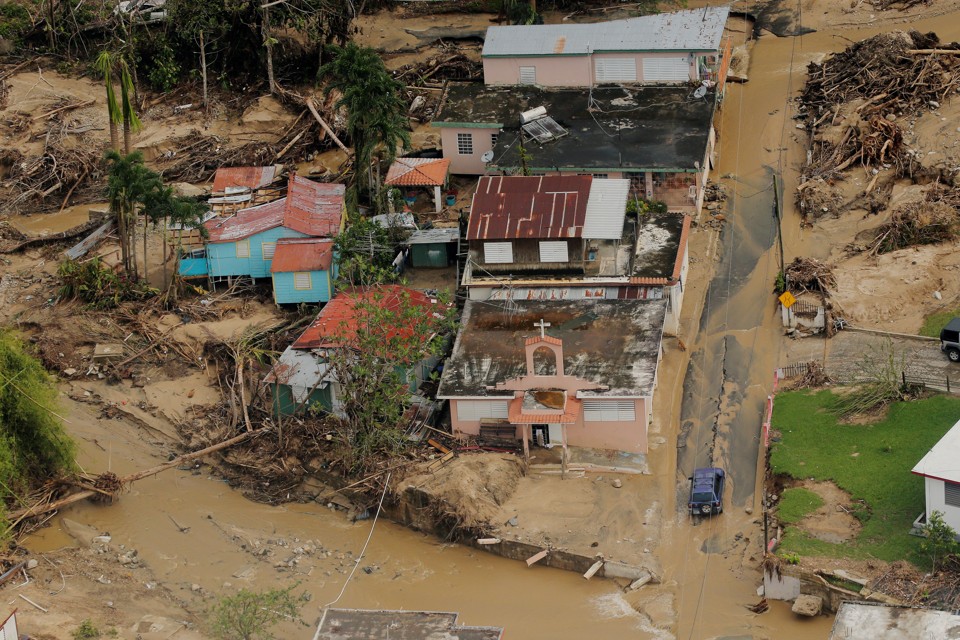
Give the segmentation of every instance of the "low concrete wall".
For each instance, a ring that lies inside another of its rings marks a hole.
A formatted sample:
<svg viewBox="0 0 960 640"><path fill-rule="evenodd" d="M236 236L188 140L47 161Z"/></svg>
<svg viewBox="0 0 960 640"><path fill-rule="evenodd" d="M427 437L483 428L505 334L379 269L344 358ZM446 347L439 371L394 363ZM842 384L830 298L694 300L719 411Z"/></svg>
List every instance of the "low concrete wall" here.
<svg viewBox="0 0 960 640"><path fill-rule="evenodd" d="M478 544L475 532L459 531L453 519L439 518L434 514L444 513L431 495L417 488L408 486L398 497L384 504L383 514L391 520L419 531L432 534L444 540L452 540L468 546L510 559L524 561L543 551L544 547L505 538L494 544ZM547 549L547 555L535 564L585 574L600 558L599 554L590 556L559 549ZM607 561L595 575L602 577L634 580L653 575L647 569L615 561Z"/></svg>
<svg viewBox="0 0 960 640"><path fill-rule="evenodd" d="M898 604L895 599L865 588L860 593L831 584L822 576L815 572L792 566L782 566L780 576L764 573L764 597L771 599L788 601L796 599L800 594L818 596L822 599L824 611L835 613L843 601L864 602L881 602L889 604Z"/></svg>

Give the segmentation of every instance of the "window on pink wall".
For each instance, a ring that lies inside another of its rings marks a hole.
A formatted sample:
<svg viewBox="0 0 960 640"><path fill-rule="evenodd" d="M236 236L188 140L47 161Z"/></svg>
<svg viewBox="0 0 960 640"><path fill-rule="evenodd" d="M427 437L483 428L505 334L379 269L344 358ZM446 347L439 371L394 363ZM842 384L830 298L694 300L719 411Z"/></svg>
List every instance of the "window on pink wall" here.
<svg viewBox="0 0 960 640"><path fill-rule="evenodd" d="M457 133L457 146L459 155L473 155L474 152L473 147L473 133Z"/></svg>

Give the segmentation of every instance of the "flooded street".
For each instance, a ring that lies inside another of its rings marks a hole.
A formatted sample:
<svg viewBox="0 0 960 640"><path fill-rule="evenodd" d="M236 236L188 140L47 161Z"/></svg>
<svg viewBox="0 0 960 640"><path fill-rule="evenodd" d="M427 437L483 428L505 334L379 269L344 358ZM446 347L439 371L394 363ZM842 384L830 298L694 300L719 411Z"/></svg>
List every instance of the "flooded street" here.
<svg viewBox="0 0 960 640"><path fill-rule="evenodd" d="M693 640L719 638L798 640L827 638L833 618L800 619L791 613L789 603L771 602L771 610L757 616L745 607L757 603L764 532L759 524L762 449L759 436L763 409L781 353L781 330L772 292L779 262L772 176L780 174L784 181L783 236L785 260L815 252L824 235L800 229L793 202L804 132L796 130L789 96L801 88L808 62L883 29L873 27L778 38L766 33L753 45L748 84L730 86L718 120L719 162L711 177L724 185L728 197L725 226L721 233L702 226L691 241L696 252L682 322L686 352L668 344L657 394L660 444L650 454L651 475L641 479L645 490L661 497L663 518L658 554L662 582L627 594L618 583L504 559L418 533L383 520L377 521L368 549L336 607L458 611L461 624L504 626L506 638L678 638ZM65 509L23 544L40 554L75 544L64 518L112 535L112 544L136 549L150 574L135 571L130 596L165 589L172 601L194 614L193 623L216 598L242 587L255 590L298 585L311 596L302 616L312 628L325 604L337 600L374 521L349 522L342 513L314 503L270 507L249 501L202 465L195 469L174 469L137 482L111 507L84 502ZM62 396L69 431L80 442L79 464L90 473L110 470L122 476L161 463L174 448L158 426L103 418L99 407ZM730 474L724 515L693 523L686 511L687 478L696 467L721 466ZM52 234L87 221L89 204L54 216L19 216L10 221L24 233ZM944 42L960 38L960 21L952 17L913 22L909 28L938 32ZM308 638L313 631L290 623L277 634L284 638ZM25 628L42 614L26 607L21 612ZM747 31L740 22L731 33L739 46ZM102 382L86 385L105 397L109 388ZM119 398L129 390L110 386L108 392ZM89 616L109 615L111 603ZM85 381L70 390L82 393Z"/></svg>

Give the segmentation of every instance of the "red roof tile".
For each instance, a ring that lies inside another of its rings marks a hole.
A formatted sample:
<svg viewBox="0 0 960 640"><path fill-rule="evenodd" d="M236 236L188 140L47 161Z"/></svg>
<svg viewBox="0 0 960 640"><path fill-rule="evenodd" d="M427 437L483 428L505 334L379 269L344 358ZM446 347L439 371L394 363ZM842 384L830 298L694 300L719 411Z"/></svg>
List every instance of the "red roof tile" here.
<svg viewBox="0 0 960 640"><path fill-rule="evenodd" d="M329 271L332 263L334 242L328 239L308 238L284 238L277 241L271 268L271 273L322 271Z"/></svg>
<svg viewBox="0 0 960 640"><path fill-rule="evenodd" d="M350 289L339 294L322 309L315 320L291 346L296 349L333 348L341 346L344 341L349 341L359 328L356 309L360 301L377 304L385 310L398 310L401 304L408 304L422 307L426 312L436 308L439 303L422 292L398 285L382 285L375 287L367 287ZM399 327L395 335L399 335L405 328Z"/></svg>
<svg viewBox="0 0 960 640"><path fill-rule="evenodd" d="M217 170L215 175L212 189L214 193L224 193L228 187L245 187L251 189L256 189L271 184L276 176L276 165L260 167L222 167Z"/></svg>
<svg viewBox="0 0 960 640"><path fill-rule="evenodd" d="M340 184L314 182L293 174L289 180L287 197L264 204L241 210L234 215L226 218L215 218L205 223L211 243L236 241L282 225L298 232L315 237L332 237L338 234L343 213L345 186Z"/></svg>
<svg viewBox="0 0 960 640"><path fill-rule="evenodd" d="M533 238L566 238L582 236L592 176L542 176L538 177L518 176L482 176L479 181L473 200L467 234L467 240L487 240Z"/></svg>
<svg viewBox="0 0 960 640"><path fill-rule="evenodd" d="M564 424L575 423L581 412L582 400L572 397L566 397L564 411L549 412L548 411L529 413L523 411L523 398L515 398L508 403L508 420L510 424L539 424L543 423Z"/></svg>
<svg viewBox="0 0 960 640"><path fill-rule="evenodd" d="M446 181L450 163L450 158L398 158L389 167L385 183L386 185L405 186L442 186Z"/></svg>

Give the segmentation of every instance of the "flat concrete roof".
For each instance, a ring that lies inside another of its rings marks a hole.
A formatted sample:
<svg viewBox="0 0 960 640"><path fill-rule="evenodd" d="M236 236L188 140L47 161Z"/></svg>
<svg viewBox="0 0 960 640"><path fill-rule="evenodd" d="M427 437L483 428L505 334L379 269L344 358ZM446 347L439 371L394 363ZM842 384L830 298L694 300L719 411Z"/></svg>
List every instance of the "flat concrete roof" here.
<svg viewBox="0 0 960 640"><path fill-rule="evenodd" d="M439 398L476 397L513 397L512 392L492 389L497 383L526 375L525 339L539 336L539 329L533 325L541 320L551 323L545 334L562 341L565 374L606 386L605 390L582 392L584 397L651 397L653 393L667 301L663 299L647 300L612 300L584 299L578 300L467 301L462 316L461 325L452 354L445 363L438 393Z"/></svg>
<svg viewBox="0 0 960 640"><path fill-rule="evenodd" d="M636 246L633 262L632 276L644 278L663 278L672 279L679 259L684 227L685 215L668 214L654 214L638 224Z"/></svg>
<svg viewBox="0 0 960 640"><path fill-rule="evenodd" d="M949 639L960 638L960 617L945 611L874 604L843 602L839 608L831 631L830 640L908 640Z"/></svg>
<svg viewBox="0 0 960 640"><path fill-rule="evenodd" d="M458 615L454 613L439 612L338 609L329 609L324 612L317 638L321 640L501 640L503 633L503 628L487 627L461 626L456 624Z"/></svg>
<svg viewBox="0 0 960 640"><path fill-rule="evenodd" d="M503 129L487 168L494 170L514 170L520 167L519 138L519 113L542 106L569 134L542 145L530 139L524 142L530 171L578 170L601 173L615 171L695 171L704 158L713 120L715 92L709 91L704 98L695 99L691 87L605 87L592 89L593 109L588 111L591 93L586 89L546 89L528 86L494 87L476 83L456 83L449 86L443 107L432 123L437 127L470 127Z"/></svg>

